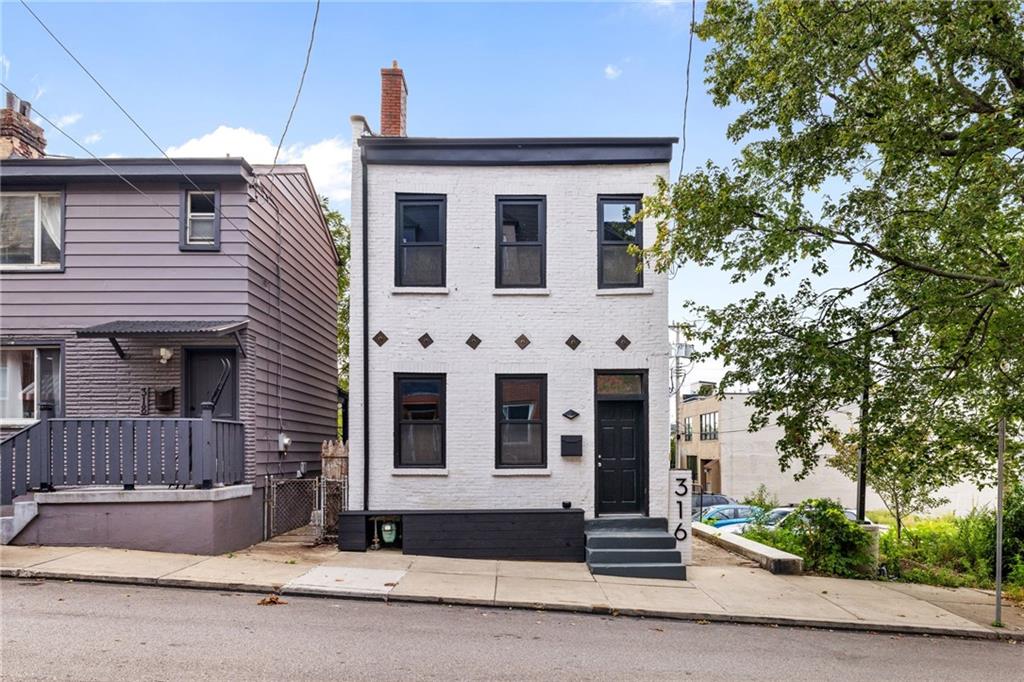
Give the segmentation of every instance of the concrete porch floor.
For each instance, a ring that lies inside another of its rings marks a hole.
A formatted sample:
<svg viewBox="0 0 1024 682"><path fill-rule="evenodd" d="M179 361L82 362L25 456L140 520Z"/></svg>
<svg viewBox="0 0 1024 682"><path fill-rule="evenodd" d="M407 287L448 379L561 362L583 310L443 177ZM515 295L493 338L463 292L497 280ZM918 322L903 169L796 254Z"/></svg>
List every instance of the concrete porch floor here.
<svg viewBox="0 0 1024 682"><path fill-rule="evenodd" d="M883 582L797 576L776 576L749 565L690 565L687 582L591 575L585 564L454 559L407 555L391 550L362 553L339 552L331 546L310 547L307 542L279 539L216 557L96 548L9 546L0 547L0 574L7 577L68 579L258 592L592 612L626 615L977 637L1024 637L1024 613L1007 602L1003 612L1007 627L997 630L989 627L994 606L994 596L978 590L954 590Z"/></svg>

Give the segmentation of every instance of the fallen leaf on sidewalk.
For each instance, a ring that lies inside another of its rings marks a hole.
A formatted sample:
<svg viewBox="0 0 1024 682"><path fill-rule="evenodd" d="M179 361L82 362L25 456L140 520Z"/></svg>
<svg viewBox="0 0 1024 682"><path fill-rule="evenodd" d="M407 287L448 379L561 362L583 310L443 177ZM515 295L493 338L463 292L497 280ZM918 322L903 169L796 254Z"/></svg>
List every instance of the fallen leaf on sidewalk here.
<svg viewBox="0 0 1024 682"><path fill-rule="evenodd" d="M709 624L709 621L704 619L701 619L696 621L697 624L706 625L704 624Z"/></svg>
<svg viewBox="0 0 1024 682"><path fill-rule="evenodd" d="M662 628L655 627L653 628L649 628L650 630L658 632L664 632L664 629Z"/></svg>
<svg viewBox="0 0 1024 682"><path fill-rule="evenodd" d="M384 586L391 587L397 586L399 584L396 582L386 582L385 581Z"/></svg>
<svg viewBox="0 0 1024 682"><path fill-rule="evenodd" d="M271 594L266 597L262 599L257 604L263 606L268 605L284 605L288 603L288 602L282 599L276 594Z"/></svg>

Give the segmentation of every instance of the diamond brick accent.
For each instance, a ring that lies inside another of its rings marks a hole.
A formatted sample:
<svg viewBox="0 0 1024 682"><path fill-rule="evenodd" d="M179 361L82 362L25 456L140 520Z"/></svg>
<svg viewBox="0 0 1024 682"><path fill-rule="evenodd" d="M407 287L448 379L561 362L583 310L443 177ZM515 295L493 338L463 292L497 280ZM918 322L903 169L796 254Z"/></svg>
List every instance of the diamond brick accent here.
<svg viewBox="0 0 1024 682"><path fill-rule="evenodd" d="M570 335L565 342L568 347L573 350L577 349L582 342L574 335Z"/></svg>
<svg viewBox="0 0 1024 682"><path fill-rule="evenodd" d="M564 417L570 420L572 420L579 416L579 413L574 410L570 409L563 413Z"/></svg>
<svg viewBox="0 0 1024 682"><path fill-rule="evenodd" d="M383 346L389 339L383 331L378 331L372 338L375 343L379 346Z"/></svg>
<svg viewBox="0 0 1024 682"><path fill-rule="evenodd" d="M482 340L474 334L471 334L465 341L466 345L475 350L480 344L481 344Z"/></svg>
<svg viewBox="0 0 1024 682"><path fill-rule="evenodd" d="M622 350L626 350L626 348L632 343L625 335L621 335L615 342L618 347Z"/></svg>
<svg viewBox="0 0 1024 682"><path fill-rule="evenodd" d="M424 333L418 340L422 347L426 348L433 344L433 340L428 333Z"/></svg>
<svg viewBox="0 0 1024 682"><path fill-rule="evenodd" d="M525 334L521 334L514 342L519 346L520 349L525 349L531 342Z"/></svg>

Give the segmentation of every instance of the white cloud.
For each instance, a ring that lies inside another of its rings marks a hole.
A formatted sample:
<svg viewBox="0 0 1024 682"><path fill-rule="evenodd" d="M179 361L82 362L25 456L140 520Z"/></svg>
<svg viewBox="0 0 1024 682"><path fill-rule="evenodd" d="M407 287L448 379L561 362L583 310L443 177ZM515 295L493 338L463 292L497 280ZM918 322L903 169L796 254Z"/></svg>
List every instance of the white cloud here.
<svg viewBox="0 0 1024 682"><path fill-rule="evenodd" d="M33 96L32 101L36 102L42 98L46 92L46 88L40 85L37 85L36 89Z"/></svg>
<svg viewBox="0 0 1024 682"><path fill-rule="evenodd" d="M84 144L94 144L102 140L103 137L101 133L95 132L86 136L83 141Z"/></svg>
<svg viewBox="0 0 1024 682"><path fill-rule="evenodd" d="M613 80L617 79L622 73L622 69L612 64L609 64L604 67L604 75L606 79Z"/></svg>
<svg viewBox="0 0 1024 682"><path fill-rule="evenodd" d="M73 113L58 117L55 122L57 127L64 128L71 126L78 122L84 116L80 113Z"/></svg>
<svg viewBox="0 0 1024 682"><path fill-rule="evenodd" d="M300 144L289 145L282 148L278 163L303 164L307 167L316 190L333 201L347 201L350 197L351 163L351 148L349 143L337 135L308 145ZM168 147L167 152L169 156L184 157L215 157L226 156L243 157L251 164L268 164L273 162L276 144L268 135L242 127L232 127L221 125L212 132L189 140L178 146Z"/></svg>
<svg viewBox="0 0 1024 682"><path fill-rule="evenodd" d="M9 77L11 65L9 58L6 57L6 55L0 54L0 77L5 81L7 81Z"/></svg>

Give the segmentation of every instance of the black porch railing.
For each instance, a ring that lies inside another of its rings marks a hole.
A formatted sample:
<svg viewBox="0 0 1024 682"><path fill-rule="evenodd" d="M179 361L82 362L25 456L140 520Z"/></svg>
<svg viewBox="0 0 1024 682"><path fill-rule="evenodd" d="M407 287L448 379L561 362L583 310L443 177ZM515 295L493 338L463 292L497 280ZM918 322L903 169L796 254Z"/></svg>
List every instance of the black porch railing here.
<svg viewBox="0 0 1024 682"><path fill-rule="evenodd" d="M136 485L196 485L209 488L216 483L233 484L244 479L244 427L241 422L213 419L212 403L204 403L201 418L54 418L52 405L40 405L40 421L0 441L0 505L10 505L13 498L32 490L51 490L59 486L88 486L119 485L131 490Z"/></svg>

